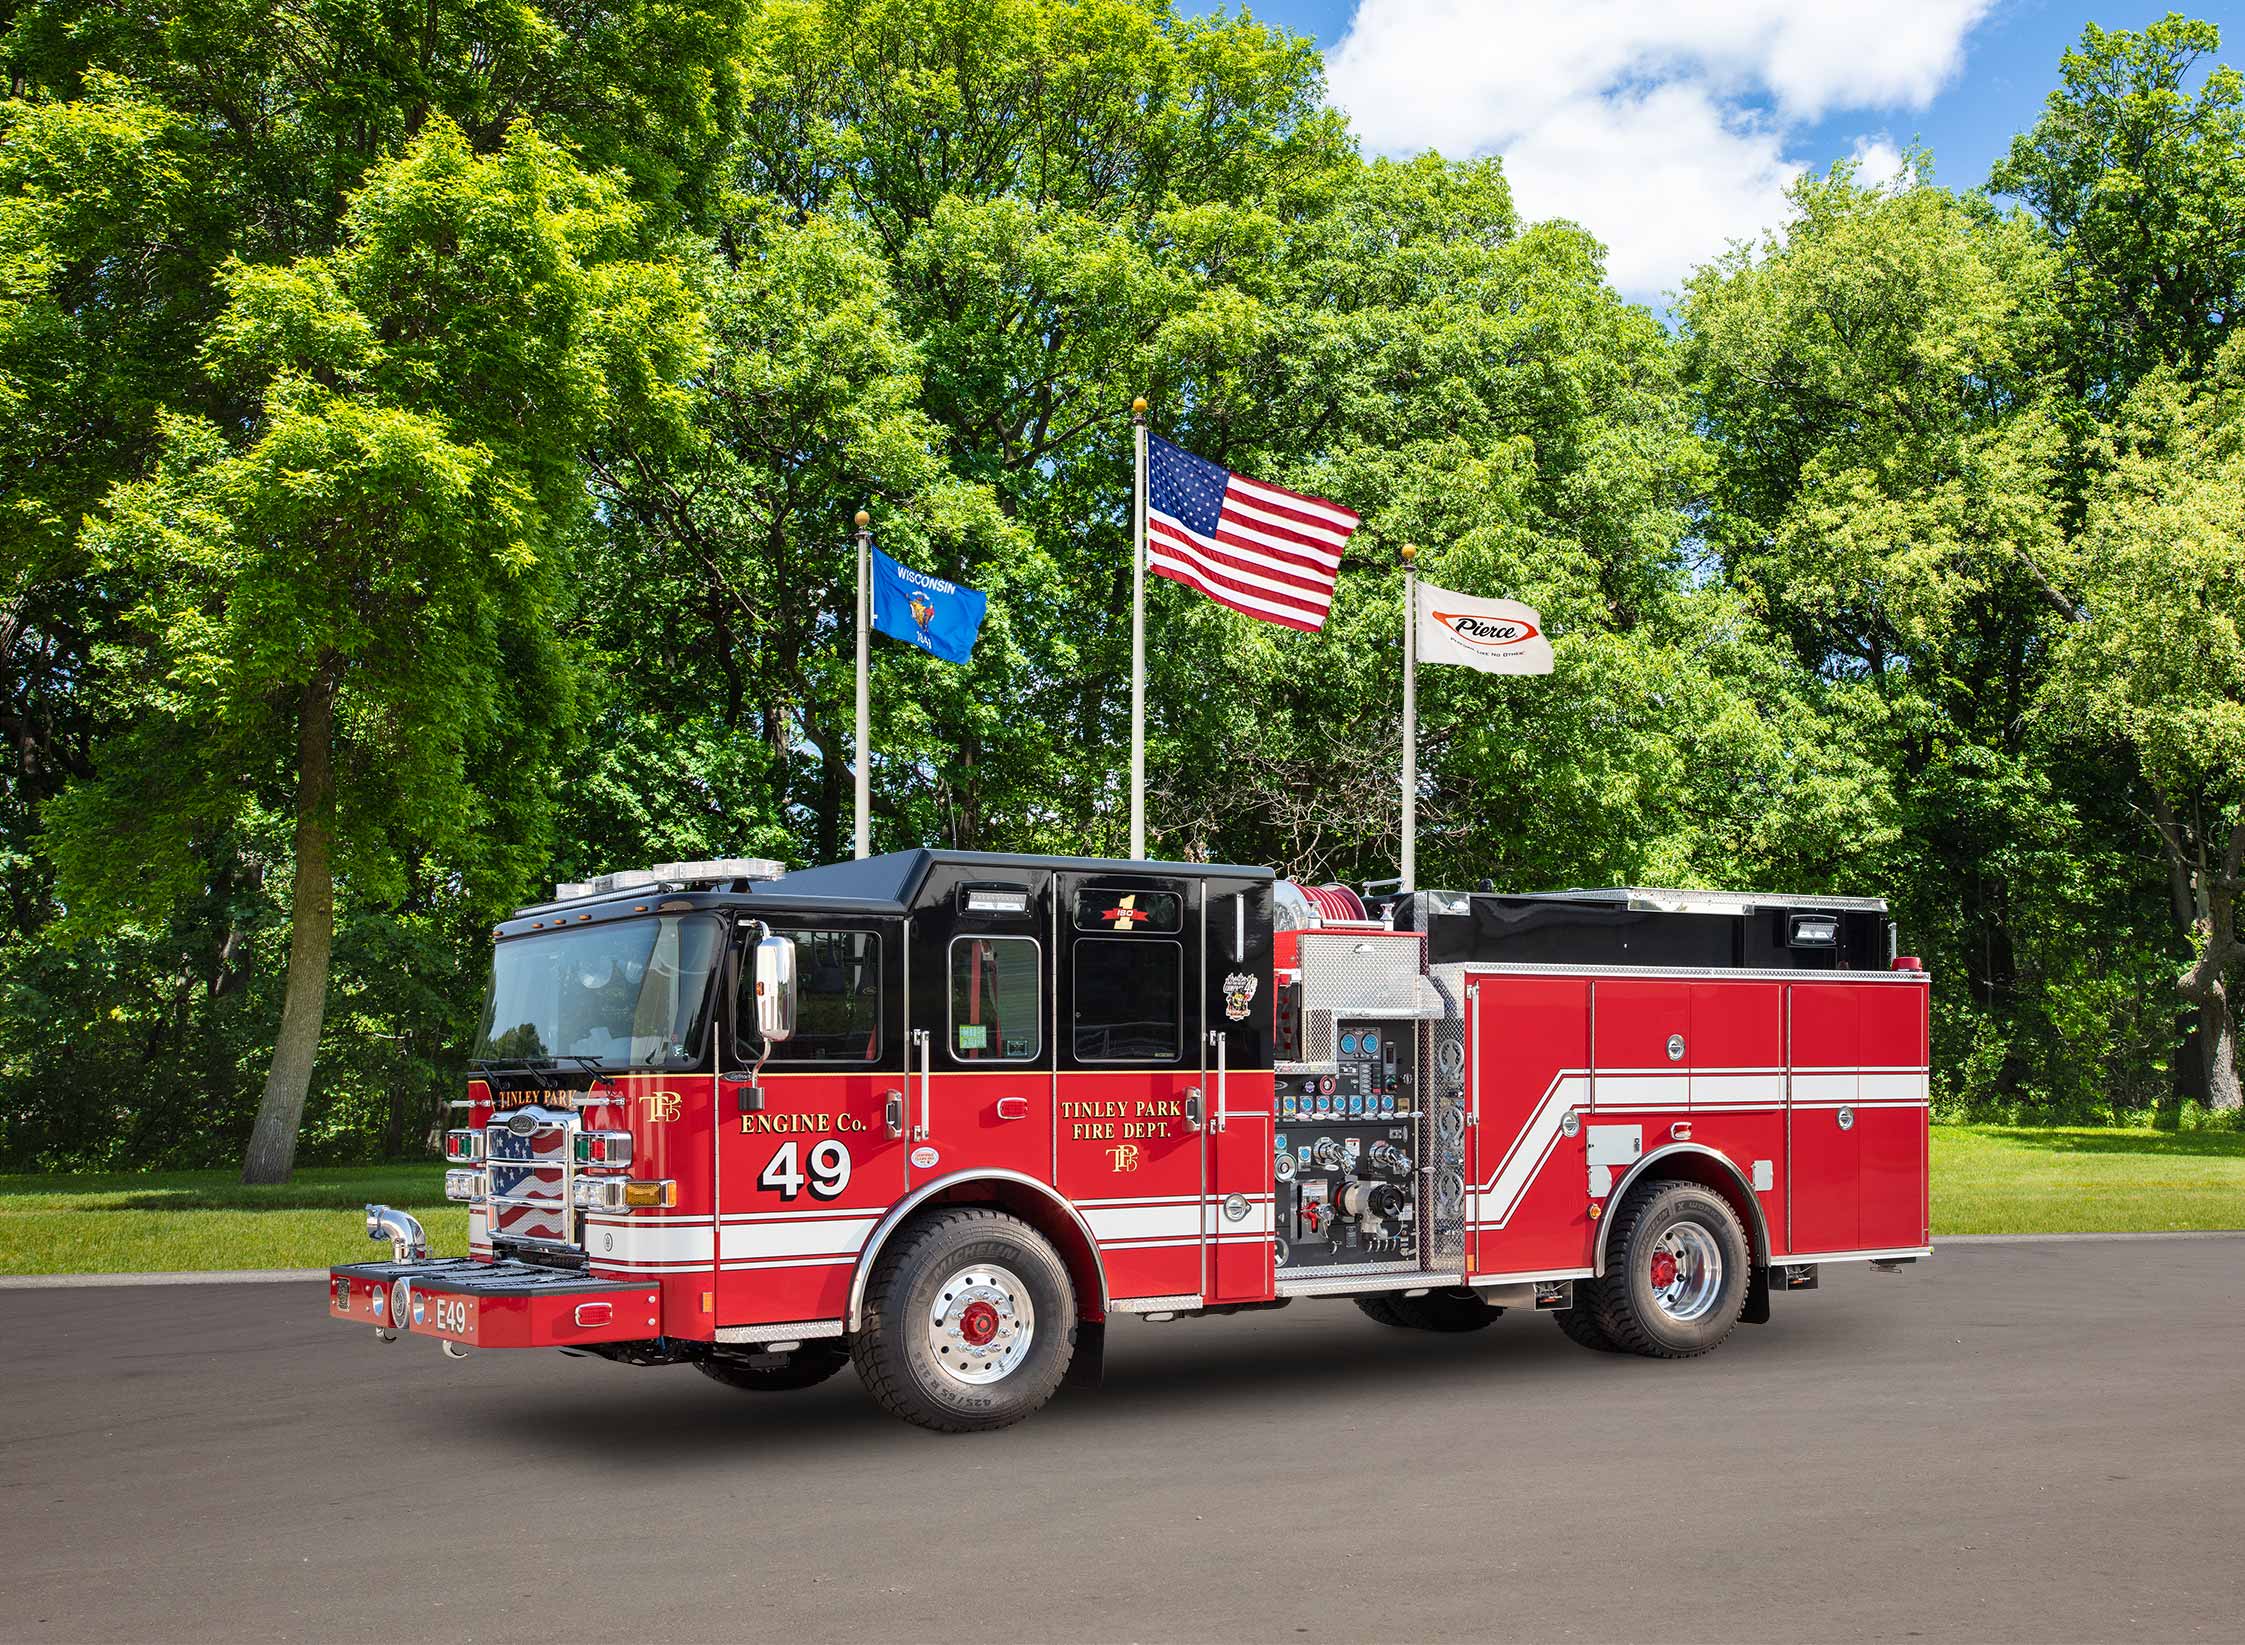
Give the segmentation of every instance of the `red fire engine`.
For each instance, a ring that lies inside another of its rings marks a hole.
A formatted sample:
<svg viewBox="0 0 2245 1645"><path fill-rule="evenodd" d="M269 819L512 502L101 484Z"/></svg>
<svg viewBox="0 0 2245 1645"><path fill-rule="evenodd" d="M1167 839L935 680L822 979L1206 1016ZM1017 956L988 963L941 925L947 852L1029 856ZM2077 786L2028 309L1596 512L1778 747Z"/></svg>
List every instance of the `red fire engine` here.
<svg viewBox="0 0 2245 1645"><path fill-rule="evenodd" d="M944 1431L997 1427L1037 1410L1064 1380L1096 1382L1110 1316L1183 1317L1344 1296L1385 1326L1462 1332L1513 1308L1546 1311L1579 1344L1665 1358L1703 1353L1838 1260L1899 1264L1929 1255L1927 977L1894 946L1881 901L1630 889L1519 895L1425 891L1374 898L1278 880L1265 868L912 851L790 872L756 861L664 865L572 887L502 924L463 1126L448 1133L446 1194L469 1208L470 1257L433 1261L411 1216L370 1205L367 1229L394 1257L332 1270L331 1314L463 1349L556 1347L638 1364L685 1363L742 1390L804 1388L853 1360L876 1399L904 1418Z"/></svg>

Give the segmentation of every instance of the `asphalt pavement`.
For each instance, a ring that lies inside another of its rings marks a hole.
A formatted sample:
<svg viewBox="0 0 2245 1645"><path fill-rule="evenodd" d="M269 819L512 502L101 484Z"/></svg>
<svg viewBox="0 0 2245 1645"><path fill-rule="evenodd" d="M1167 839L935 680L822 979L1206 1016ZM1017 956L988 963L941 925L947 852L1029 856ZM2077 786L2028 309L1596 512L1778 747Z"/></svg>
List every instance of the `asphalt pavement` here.
<svg viewBox="0 0 2245 1645"><path fill-rule="evenodd" d="M316 1283L0 1291L0 1640L108 1640L1200 1640L1372 1645L1418 1640L2236 1640L2245 1624L2245 1238L1961 1246L1893 1276L1839 1266L1705 1360L1664 1364L1582 1351L1531 1314L1464 1338L1391 1331L1331 1301L1235 1318L1114 1325L1104 1390L1068 1390L1028 1424L990 1436L936 1437L882 1415L848 1372L807 1393L744 1395L681 1367L642 1370L549 1354L480 1353L463 1362L327 1320Z"/></svg>

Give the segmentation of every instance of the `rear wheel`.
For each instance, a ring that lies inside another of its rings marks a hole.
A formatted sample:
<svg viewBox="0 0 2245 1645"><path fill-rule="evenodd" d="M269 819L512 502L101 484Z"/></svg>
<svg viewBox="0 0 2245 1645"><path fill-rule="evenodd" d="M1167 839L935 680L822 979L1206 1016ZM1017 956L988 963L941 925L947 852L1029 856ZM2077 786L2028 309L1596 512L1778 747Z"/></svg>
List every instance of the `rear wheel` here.
<svg viewBox="0 0 2245 1645"><path fill-rule="evenodd" d="M935 1212L906 1229L880 1259L867 1294L865 1321L850 1350L862 1377L880 1404L908 1421L945 1433L992 1429L1020 1421L1047 1402L1065 1375L1072 1353L1077 1318L1072 1283L1056 1251L1031 1225L999 1211L963 1208Z"/></svg>
<svg viewBox="0 0 2245 1645"><path fill-rule="evenodd" d="M1607 1274L1589 1285L1589 1302L1599 1329L1618 1349L1650 1357L1691 1357L1714 1349L1732 1332L1743 1310L1750 1277L1748 1242L1735 1212L1721 1195L1692 1181L1665 1181L1647 1185L1619 1212L1609 1237Z"/></svg>
<svg viewBox="0 0 2245 1645"><path fill-rule="evenodd" d="M1594 1311L1586 1300L1572 1308L1556 1312L1552 1316L1565 1336L1579 1345L1598 1351L1619 1352L1617 1345L1607 1336L1599 1325Z"/></svg>
<svg viewBox="0 0 2245 1645"><path fill-rule="evenodd" d="M839 1342L811 1342L784 1355L752 1355L702 1359L694 1362L699 1371L726 1386L747 1391L769 1392L790 1391L814 1386L831 1378L849 1361L849 1350Z"/></svg>
<svg viewBox="0 0 2245 1645"><path fill-rule="evenodd" d="M1406 1328L1407 1322L1400 1316L1395 1300L1389 1293L1359 1295L1353 1299L1359 1310L1367 1317L1383 1325L1395 1328Z"/></svg>
<svg viewBox="0 0 2245 1645"><path fill-rule="evenodd" d="M1485 1329L1501 1315L1502 1309L1493 1306L1469 1289L1460 1287L1416 1297L1397 1298L1396 1307L1403 1323L1411 1328L1441 1333L1462 1333Z"/></svg>

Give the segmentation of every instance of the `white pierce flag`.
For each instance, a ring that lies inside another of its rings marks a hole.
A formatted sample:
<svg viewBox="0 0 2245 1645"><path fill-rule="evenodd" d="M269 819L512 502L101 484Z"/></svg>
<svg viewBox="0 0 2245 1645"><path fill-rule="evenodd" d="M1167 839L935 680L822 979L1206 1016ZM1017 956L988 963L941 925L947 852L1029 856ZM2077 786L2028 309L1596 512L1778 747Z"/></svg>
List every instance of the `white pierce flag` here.
<svg viewBox="0 0 2245 1645"><path fill-rule="evenodd" d="M1470 597L1423 582L1415 582L1417 660L1425 663L1462 665L1488 672L1519 674L1547 674L1553 672L1553 652L1536 610L1515 601Z"/></svg>

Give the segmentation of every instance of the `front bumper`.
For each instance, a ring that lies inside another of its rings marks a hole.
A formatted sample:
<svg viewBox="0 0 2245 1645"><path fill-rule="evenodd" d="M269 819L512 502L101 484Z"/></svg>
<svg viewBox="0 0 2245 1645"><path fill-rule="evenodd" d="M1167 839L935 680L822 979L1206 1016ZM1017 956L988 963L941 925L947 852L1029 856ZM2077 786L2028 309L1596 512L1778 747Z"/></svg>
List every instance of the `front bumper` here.
<svg viewBox="0 0 2245 1645"><path fill-rule="evenodd" d="M490 1348L567 1347L661 1337L660 1288L523 1263L461 1260L383 1261L338 1265L330 1269L330 1316L391 1331L405 1331L467 1346ZM399 1318L397 1281L405 1280L403 1319Z"/></svg>

